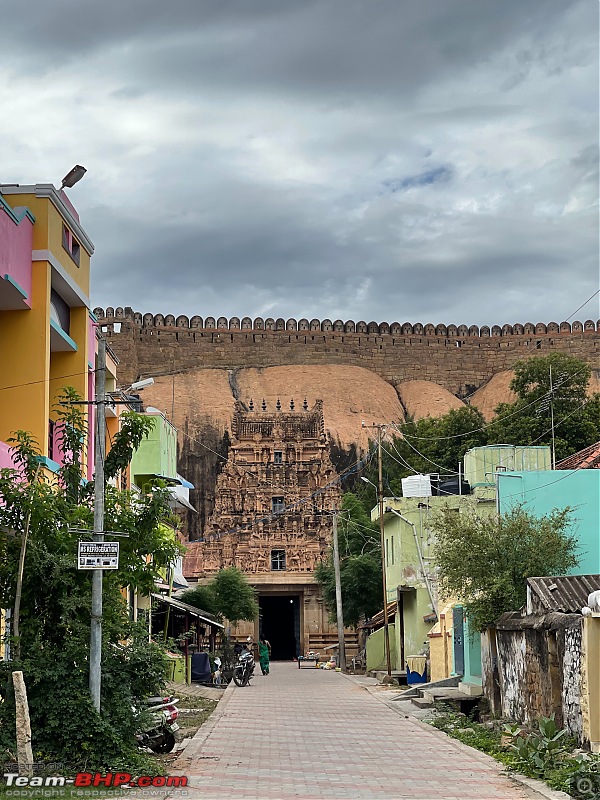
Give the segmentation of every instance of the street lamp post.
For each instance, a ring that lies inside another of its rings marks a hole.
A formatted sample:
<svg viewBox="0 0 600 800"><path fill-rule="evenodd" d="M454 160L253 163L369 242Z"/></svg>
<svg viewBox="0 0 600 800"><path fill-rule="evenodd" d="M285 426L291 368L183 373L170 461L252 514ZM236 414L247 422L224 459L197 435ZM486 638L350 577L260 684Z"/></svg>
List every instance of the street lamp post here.
<svg viewBox="0 0 600 800"><path fill-rule="evenodd" d="M386 660L386 668L388 677L391 677L391 656L389 640L389 625L387 605L387 586L384 527L384 504L383 489L382 466L382 430L384 426L380 424L374 424L370 427L378 429L378 488L369 480L363 476L362 480L372 485L376 490L378 498L382 569L383 608L384 630L384 645ZM362 427L366 427L364 423Z"/></svg>

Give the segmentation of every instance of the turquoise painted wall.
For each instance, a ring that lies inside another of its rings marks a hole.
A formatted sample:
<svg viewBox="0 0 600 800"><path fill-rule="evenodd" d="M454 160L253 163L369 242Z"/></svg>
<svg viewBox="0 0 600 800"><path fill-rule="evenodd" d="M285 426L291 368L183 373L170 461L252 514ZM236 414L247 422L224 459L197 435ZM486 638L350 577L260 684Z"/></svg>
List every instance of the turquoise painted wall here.
<svg viewBox="0 0 600 800"><path fill-rule="evenodd" d="M463 678L463 682L482 686L482 681L481 641L481 635L477 632L472 632L469 627L469 619L465 616L464 634L465 656L465 665Z"/></svg>
<svg viewBox="0 0 600 800"><path fill-rule="evenodd" d="M568 506L574 509L574 521L571 532L576 535L580 545L579 554L580 564L570 573L576 575L600 573L600 470L594 469L582 470L561 470L538 472L508 472L500 474L498 487L500 512L505 513L518 504L523 504L526 510L540 516L550 513L555 508L561 509Z"/></svg>

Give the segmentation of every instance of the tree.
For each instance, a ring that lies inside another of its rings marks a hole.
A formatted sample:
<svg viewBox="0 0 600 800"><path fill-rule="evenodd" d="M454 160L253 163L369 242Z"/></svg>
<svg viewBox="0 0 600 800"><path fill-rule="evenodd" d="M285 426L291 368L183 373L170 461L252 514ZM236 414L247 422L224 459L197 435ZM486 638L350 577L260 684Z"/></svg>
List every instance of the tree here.
<svg viewBox="0 0 600 800"><path fill-rule="evenodd" d="M215 595L211 584L203 585L199 585L185 591L181 596L182 601L199 609L214 615L218 616L222 615L217 606Z"/></svg>
<svg viewBox="0 0 600 800"><path fill-rule="evenodd" d="M577 565L577 540L569 531L572 521L572 509L553 510L550 514L538 518L517 506L507 514L497 517L479 517L474 512L458 515L449 510L441 513L434 521L433 526L437 539L435 550L440 592L444 597L455 598L463 604L473 630L482 631L494 623L502 613L517 610L526 603L526 579L530 577L563 574Z"/></svg>
<svg viewBox="0 0 600 800"><path fill-rule="evenodd" d="M554 418L556 456L559 460L597 441L600 437L600 394L587 399L586 392L591 374L589 366L579 359L560 353L553 353L547 356L518 361L514 368L515 375L509 387L519 396L514 403L502 403L496 409L496 416L487 431L489 443L552 445L552 413Z"/></svg>
<svg viewBox="0 0 600 800"><path fill-rule="evenodd" d="M460 408L451 410L438 418L426 417L416 421L410 419L398 426L399 436L395 437L390 445L384 442L384 470L388 478L387 482L397 497L401 494L400 479L416 473L425 473L438 472L454 475L467 450L487 443L484 417L478 409L470 406Z"/></svg>
<svg viewBox="0 0 600 800"><path fill-rule="evenodd" d="M249 584L244 573L235 567L230 567L221 570L217 573L210 585L215 599L215 605L219 613L235 626L240 620L251 621L257 619L259 608L254 588Z"/></svg>
<svg viewBox="0 0 600 800"><path fill-rule="evenodd" d="M371 521L360 500L353 493L346 493L343 497L338 526L340 557L340 571L344 622L345 626L356 626L362 617L371 617L383 607L381 552L379 526ZM333 555L332 548L328 559L318 564L315 573L315 578L322 587L325 602L334 620L336 606Z"/></svg>
<svg viewBox="0 0 600 800"><path fill-rule="evenodd" d="M107 770L116 766L145 769L150 767L137 747L134 735L137 723L132 707L137 699L162 691L165 672L165 651L149 641L147 627L130 624L122 589L127 586L149 593L162 568L174 559L180 549L167 523L172 521L168 494L163 488L141 497L106 486L106 528L129 534L121 539L119 569L105 573L103 583L102 715L96 714L88 690L88 663L91 599L91 574L77 569L77 542L81 535L77 529L93 527L93 491L82 479L82 451L86 438L85 420L75 392L68 388L57 407L57 428L61 433L64 463L52 483L39 472L40 448L27 432L16 432L11 442L19 470L0 470L0 607L9 609L15 606L19 557L25 532L29 531L22 582L19 640L11 642L14 661L0 664L0 750L14 751L14 701L10 678L13 670L23 670L27 684L34 750L53 760L62 761L74 769L86 767ZM140 430L139 420L132 420L132 429Z"/></svg>

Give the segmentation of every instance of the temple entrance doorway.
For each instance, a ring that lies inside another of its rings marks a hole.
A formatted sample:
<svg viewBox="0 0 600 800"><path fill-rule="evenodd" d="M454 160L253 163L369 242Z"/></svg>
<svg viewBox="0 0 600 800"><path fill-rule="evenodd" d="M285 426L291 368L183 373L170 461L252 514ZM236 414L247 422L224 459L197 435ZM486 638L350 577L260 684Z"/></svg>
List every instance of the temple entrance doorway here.
<svg viewBox="0 0 600 800"><path fill-rule="evenodd" d="M259 596L260 620L260 634L265 636L270 643L272 649L271 660L291 660L297 657L300 651L300 595L287 594L283 595L264 594Z"/></svg>

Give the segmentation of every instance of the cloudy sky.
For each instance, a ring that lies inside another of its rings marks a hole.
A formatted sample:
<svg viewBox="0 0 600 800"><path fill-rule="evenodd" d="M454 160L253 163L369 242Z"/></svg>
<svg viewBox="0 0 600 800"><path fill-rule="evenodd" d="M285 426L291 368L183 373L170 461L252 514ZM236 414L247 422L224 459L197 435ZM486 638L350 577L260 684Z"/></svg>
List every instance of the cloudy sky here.
<svg viewBox="0 0 600 800"><path fill-rule="evenodd" d="M69 193L95 246L92 304L131 306L136 310L179 314L317 317L480 324L564 319L598 287L598 3L594 0L104 0L33 0L3 5L0 80L1 182L58 182L75 162L86 166L89 174ZM578 316L597 317L597 297Z"/></svg>

